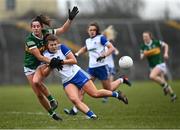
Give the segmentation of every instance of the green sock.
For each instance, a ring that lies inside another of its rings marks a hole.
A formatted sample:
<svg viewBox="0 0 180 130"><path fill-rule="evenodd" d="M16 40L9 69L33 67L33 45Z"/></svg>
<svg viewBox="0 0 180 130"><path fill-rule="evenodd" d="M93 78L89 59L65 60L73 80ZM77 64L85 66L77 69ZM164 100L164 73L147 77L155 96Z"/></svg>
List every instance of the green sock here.
<svg viewBox="0 0 180 130"><path fill-rule="evenodd" d="M162 88L164 88L168 87L168 84L167 83L163 83L162 85L161 83Z"/></svg>
<svg viewBox="0 0 180 130"><path fill-rule="evenodd" d="M176 94L174 93L170 94L170 96L172 97Z"/></svg>
<svg viewBox="0 0 180 130"><path fill-rule="evenodd" d="M47 111L50 113L48 114L52 115L54 111L51 109Z"/></svg>
<svg viewBox="0 0 180 130"><path fill-rule="evenodd" d="M54 99L54 97L50 95L47 97L49 101L55 100Z"/></svg>

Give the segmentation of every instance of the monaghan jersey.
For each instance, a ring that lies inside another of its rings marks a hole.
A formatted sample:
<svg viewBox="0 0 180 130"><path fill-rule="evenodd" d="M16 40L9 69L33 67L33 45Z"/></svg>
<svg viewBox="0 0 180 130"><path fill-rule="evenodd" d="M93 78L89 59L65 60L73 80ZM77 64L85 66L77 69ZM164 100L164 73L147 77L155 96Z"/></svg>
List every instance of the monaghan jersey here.
<svg viewBox="0 0 180 130"><path fill-rule="evenodd" d="M140 53L142 53L143 55L144 51L148 51L150 52L148 56L147 57L148 63L150 68L152 68L159 64L163 63L163 59L161 53L161 47L164 46L164 42L163 42L159 40L152 40L150 43L146 44L143 43L141 46Z"/></svg>
<svg viewBox="0 0 180 130"><path fill-rule="evenodd" d="M86 42L86 46L89 54L89 68L95 68L101 66L103 66L107 64L105 61L106 60L102 60L101 62L98 62L96 61L99 56L101 56L101 55L105 50L105 45L106 47L109 43L109 41L107 41L106 37L102 35L97 35L96 37L92 38L90 38L86 39L85 44Z"/></svg>
<svg viewBox="0 0 180 130"><path fill-rule="evenodd" d="M62 83L64 83L72 79L76 73L80 70L80 67L78 65L72 64L74 65L70 64L65 64L64 66L63 64L63 69L58 71L58 75L61 77L62 81ZM47 50L43 53L44 56L50 58L50 59L54 58L58 58L62 60L66 59L66 57L71 51L68 47L63 44L61 44L58 48L57 52L56 53L52 53Z"/></svg>
<svg viewBox="0 0 180 130"><path fill-rule="evenodd" d="M47 43L42 39L44 38L39 38L37 37L32 33L30 34L26 37L25 48L24 64L24 66L29 68L31 69L35 69L39 66L41 62L32 54L31 54L29 50L34 48L38 48L41 53L42 54L46 49L46 45ZM47 34L55 34L55 30L51 29L43 29L42 32L43 36L45 36Z"/></svg>
<svg viewBox="0 0 180 130"><path fill-rule="evenodd" d="M113 68L115 67L114 61L113 54L110 55L106 57L106 62L108 66L108 67Z"/></svg>
<svg viewBox="0 0 180 130"><path fill-rule="evenodd" d="M112 54L111 54L105 58L106 62L108 66L108 67L113 68L115 67L114 60L114 55L115 55L113 50ZM106 48L106 52L108 50L107 46Z"/></svg>

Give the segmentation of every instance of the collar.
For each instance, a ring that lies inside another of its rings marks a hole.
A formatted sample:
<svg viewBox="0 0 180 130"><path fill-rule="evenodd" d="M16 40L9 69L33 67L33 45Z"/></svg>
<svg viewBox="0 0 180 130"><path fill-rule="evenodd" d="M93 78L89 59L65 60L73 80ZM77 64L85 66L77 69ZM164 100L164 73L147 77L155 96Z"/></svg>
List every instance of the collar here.
<svg viewBox="0 0 180 130"><path fill-rule="evenodd" d="M37 37L33 32L32 35L36 38L40 40L43 40L43 34L41 38Z"/></svg>
<svg viewBox="0 0 180 130"><path fill-rule="evenodd" d="M151 45L153 41L151 39L149 43L145 43L145 45L150 46L151 46Z"/></svg>

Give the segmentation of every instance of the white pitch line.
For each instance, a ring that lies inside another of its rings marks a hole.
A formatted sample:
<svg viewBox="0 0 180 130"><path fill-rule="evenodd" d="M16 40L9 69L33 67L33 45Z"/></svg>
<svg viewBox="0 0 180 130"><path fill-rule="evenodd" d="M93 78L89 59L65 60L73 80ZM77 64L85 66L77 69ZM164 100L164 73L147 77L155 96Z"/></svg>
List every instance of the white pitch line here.
<svg viewBox="0 0 180 130"><path fill-rule="evenodd" d="M20 112L16 111L13 111L9 112L5 112L5 114L20 114L33 115L48 115L46 113L40 112Z"/></svg>

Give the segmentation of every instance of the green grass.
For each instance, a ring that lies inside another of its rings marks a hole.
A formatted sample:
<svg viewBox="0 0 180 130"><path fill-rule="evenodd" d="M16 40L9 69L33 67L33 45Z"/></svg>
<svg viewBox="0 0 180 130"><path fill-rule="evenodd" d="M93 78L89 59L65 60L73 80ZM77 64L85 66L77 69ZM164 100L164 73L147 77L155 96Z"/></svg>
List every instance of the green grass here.
<svg viewBox="0 0 180 130"><path fill-rule="evenodd" d="M95 120L87 120L82 112L75 116L68 116L63 113L63 109L71 107L71 102L67 98L63 91L62 87L57 85L48 85L50 90L59 102L59 106L56 112L60 113L64 120L61 122L57 122L53 120L48 116L46 111L41 107L36 98L34 94L29 86L4 86L0 87L0 128L14 128L18 129L23 128L50 128L54 129L61 128L69 128L73 129L84 128L94 128L101 129L108 128L106 129L121 128L180 128L180 100L178 100L174 103L170 102L170 98L163 95L163 93L160 87L154 83L150 82L135 82L131 88L124 85L122 85L119 89L123 91L127 95L129 100L129 104L125 105L117 100L113 98L109 99L108 103L102 103L100 99L94 99L86 95L85 97L85 101L92 110L98 115L99 119ZM180 95L180 81L175 81L171 83L177 95Z"/></svg>

